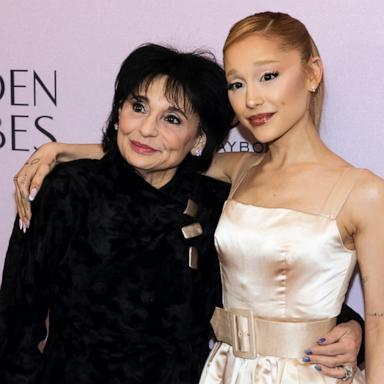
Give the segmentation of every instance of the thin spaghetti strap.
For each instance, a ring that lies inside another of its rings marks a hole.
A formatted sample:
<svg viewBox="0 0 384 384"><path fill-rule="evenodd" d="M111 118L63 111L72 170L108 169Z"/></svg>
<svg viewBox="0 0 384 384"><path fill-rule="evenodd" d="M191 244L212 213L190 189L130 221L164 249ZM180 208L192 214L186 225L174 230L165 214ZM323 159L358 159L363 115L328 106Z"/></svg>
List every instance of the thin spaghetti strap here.
<svg viewBox="0 0 384 384"><path fill-rule="evenodd" d="M245 163L240 165L240 168L244 168L239 172L237 179L232 183L232 185L228 198L230 200L235 193L240 185L253 167L259 164L262 160L264 156L258 156L255 161L250 162L249 166L245 166L246 162Z"/></svg>
<svg viewBox="0 0 384 384"><path fill-rule="evenodd" d="M363 170L361 169L351 167L343 171L339 178L332 189L328 197L325 202L321 212L322 215L335 219L338 215L353 188L354 184L361 174Z"/></svg>

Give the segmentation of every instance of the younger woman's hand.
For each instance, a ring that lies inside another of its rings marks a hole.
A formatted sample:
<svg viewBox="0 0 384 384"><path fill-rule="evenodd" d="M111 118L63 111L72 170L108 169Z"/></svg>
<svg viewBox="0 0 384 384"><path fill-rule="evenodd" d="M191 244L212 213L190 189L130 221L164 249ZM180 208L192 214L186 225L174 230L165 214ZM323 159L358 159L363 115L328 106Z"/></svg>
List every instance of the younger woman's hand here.
<svg viewBox="0 0 384 384"><path fill-rule="evenodd" d="M19 219L20 230L26 231L29 226L31 218L31 206L30 202L33 201L37 194L44 179L56 165L57 147L56 143L48 143L41 146L37 151L32 154L24 165L14 177L14 181L16 189L15 197Z"/></svg>
<svg viewBox="0 0 384 384"><path fill-rule="evenodd" d="M344 366L351 367L355 372L357 365L357 356L359 351L362 338L362 331L361 326L354 320L348 322L339 324L323 337L315 343L310 346L305 352L304 361L314 364L314 369L316 369L324 375L338 379L337 384L346 383L352 383L352 380L346 381L342 380L346 373Z"/></svg>

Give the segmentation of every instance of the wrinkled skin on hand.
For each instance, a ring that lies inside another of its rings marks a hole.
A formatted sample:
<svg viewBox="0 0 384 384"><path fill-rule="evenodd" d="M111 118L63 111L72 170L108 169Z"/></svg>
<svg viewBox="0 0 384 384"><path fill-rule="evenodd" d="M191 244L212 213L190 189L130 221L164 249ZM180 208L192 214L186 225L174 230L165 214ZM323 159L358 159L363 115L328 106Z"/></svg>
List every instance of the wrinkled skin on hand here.
<svg viewBox="0 0 384 384"><path fill-rule="evenodd" d="M31 203L37 194L44 179L56 165L56 154L55 143L49 143L41 146L37 151L32 154L22 168L18 171L13 180L16 188L15 195L16 202L19 219L20 230L26 231L30 224L31 216Z"/></svg>

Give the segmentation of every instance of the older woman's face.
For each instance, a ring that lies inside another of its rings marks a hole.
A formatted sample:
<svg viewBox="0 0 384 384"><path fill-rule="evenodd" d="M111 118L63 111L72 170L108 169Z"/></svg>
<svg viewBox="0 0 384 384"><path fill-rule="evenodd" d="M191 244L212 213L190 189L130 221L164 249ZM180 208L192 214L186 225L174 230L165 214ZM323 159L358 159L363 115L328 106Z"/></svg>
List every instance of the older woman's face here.
<svg viewBox="0 0 384 384"><path fill-rule="evenodd" d="M146 91L139 91L137 95L131 96L124 102L119 114L119 127L117 135L117 142L120 153L146 180L156 187L160 187L169 181L175 173L177 168L194 146L199 145L199 137L198 132L199 120L197 115L186 111L168 101L164 94L165 78L154 79Z"/></svg>

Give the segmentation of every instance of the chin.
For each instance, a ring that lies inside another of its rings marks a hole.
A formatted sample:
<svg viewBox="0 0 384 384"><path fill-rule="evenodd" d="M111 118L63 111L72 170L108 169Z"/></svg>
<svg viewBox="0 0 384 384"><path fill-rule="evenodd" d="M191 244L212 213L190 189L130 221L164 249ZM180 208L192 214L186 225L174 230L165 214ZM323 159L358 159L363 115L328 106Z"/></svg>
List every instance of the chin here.
<svg viewBox="0 0 384 384"><path fill-rule="evenodd" d="M266 127L261 127L253 128L252 126L252 128L248 130L250 131L255 139L262 144L267 144L276 140L281 136L281 133L276 132L275 133L273 129Z"/></svg>
<svg viewBox="0 0 384 384"><path fill-rule="evenodd" d="M249 134L253 136L254 139L263 144L267 144L268 142L272 141L277 138L276 132L277 134L276 129L273 128L273 125L270 125L267 123L261 126L251 126L247 120L244 121L240 121L241 126L247 130Z"/></svg>

